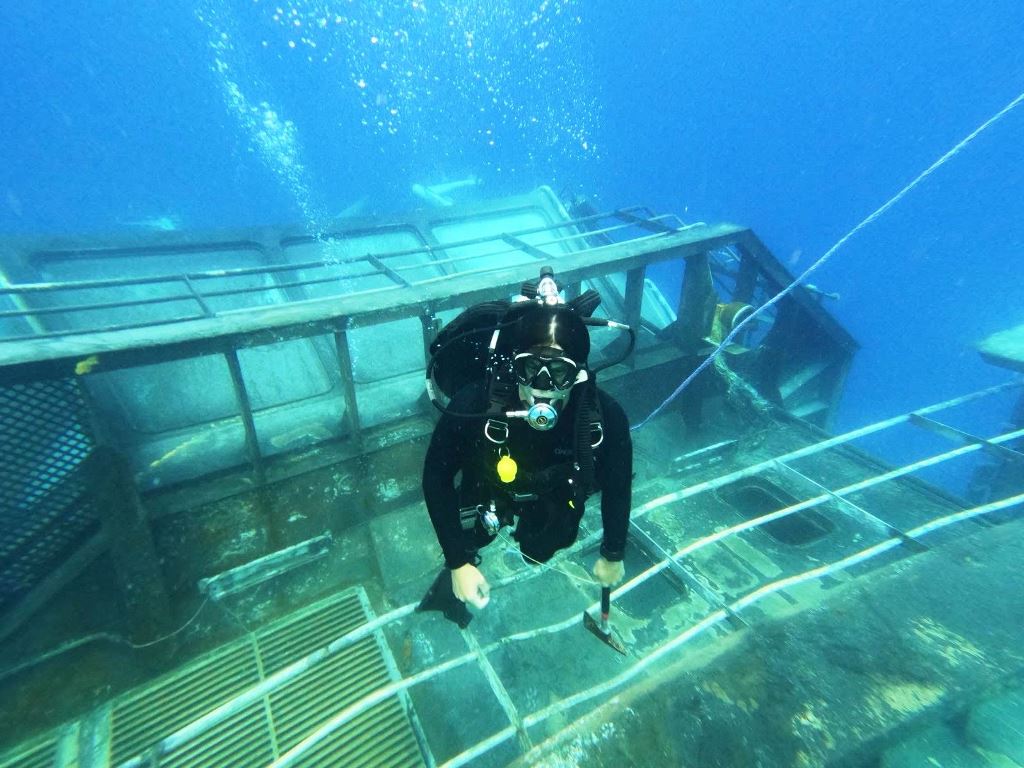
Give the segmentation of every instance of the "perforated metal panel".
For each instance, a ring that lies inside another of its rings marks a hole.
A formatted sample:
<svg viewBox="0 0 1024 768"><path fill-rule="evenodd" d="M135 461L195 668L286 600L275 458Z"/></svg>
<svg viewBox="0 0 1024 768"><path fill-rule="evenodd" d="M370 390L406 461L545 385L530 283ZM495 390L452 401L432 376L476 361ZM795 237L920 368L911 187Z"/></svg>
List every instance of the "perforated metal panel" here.
<svg viewBox="0 0 1024 768"><path fill-rule="evenodd" d="M78 469L94 445L92 439L82 422L83 403L76 379L63 379L0 387L0 551L0 611L36 584L77 545L99 527L96 512L84 495L83 481Z"/></svg>

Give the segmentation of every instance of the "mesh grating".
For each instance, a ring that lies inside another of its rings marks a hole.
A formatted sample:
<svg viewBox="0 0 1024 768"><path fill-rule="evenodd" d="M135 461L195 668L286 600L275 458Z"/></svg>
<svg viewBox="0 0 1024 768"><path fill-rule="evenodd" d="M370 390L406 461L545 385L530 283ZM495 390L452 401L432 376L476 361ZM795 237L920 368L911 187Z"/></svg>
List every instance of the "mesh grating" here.
<svg viewBox="0 0 1024 768"><path fill-rule="evenodd" d="M369 617L358 593L350 592L319 605L296 618L286 619L227 649L211 655L145 689L133 693L115 704L111 716L111 765L117 765L150 748L153 744L282 668L365 623ZM240 767L267 765L345 707L392 680L382 647L369 636L306 672L258 702L162 758L159 765L182 768L229 765ZM328 737L298 763L304 766L332 765L373 768L424 766L422 754L404 707L397 697L390 697L358 716Z"/></svg>
<svg viewBox="0 0 1024 768"><path fill-rule="evenodd" d="M390 677L384 658L374 638L368 637L292 681L270 697L270 706L279 750L288 751L329 718L367 693L389 683ZM351 766L423 766L423 759L405 712L397 698L390 698L363 713L332 734L296 764L304 766L338 765ZM260 637L260 649L268 673L280 668L297 656L302 656L361 625L368 618L356 595L351 595Z"/></svg>
<svg viewBox="0 0 1024 768"><path fill-rule="evenodd" d="M334 639L355 629L366 621L366 613L355 594L332 602L318 610L294 619L287 619L274 627L256 634L266 675L272 674L298 657L306 655Z"/></svg>
<svg viewBox="0 0 1024 768"><path fill-rule="evenodd" d="M0 611L37 584L71 551L99 527L96 511L85 495L83 481L77 469L92 449L93 443L81 420L84 406L77 379L53 380L0 387L0 470Z"/></svg>

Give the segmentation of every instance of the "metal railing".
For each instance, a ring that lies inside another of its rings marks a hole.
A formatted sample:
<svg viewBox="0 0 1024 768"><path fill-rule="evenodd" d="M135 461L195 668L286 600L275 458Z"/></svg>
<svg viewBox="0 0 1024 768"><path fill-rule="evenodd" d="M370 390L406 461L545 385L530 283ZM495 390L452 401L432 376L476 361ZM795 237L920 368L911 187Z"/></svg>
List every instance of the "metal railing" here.
<svg viewBox="0 0 1024 768"><path fill-rule="evenodd" d="M658 239L688 229L675 215L652 215L643 207L631 207L549 224L435 245L431 244L340 259L328 257L317 260L149 276L0 285L0 295L14 298L19 308L0 310L0 319L32 321L68 313L98 312L177 302L195 303L199 311L162 319L114 324L95 323L53 330L42 330L0 338L0 343L148 328L157 325L174 324L266 307L268 302L254 300L280 297L282 289L300 289L315 285L338 284L336 295L351 298L388 291L420 287L449 277L450 273L421 280L406 280L400 273L434 267L445 268L484 258L492 259L526 253L555 261L567 252L594 252L609 246L586 246L582 236L593 234L625 234L638 228L647 233L620 241L634 243ZM133 298L32 307L33 298L84 290L158 288L169 285L185 286L185 291L143 298ZM311 270L333 270L348 266L366 266L366 271L283 281L274 279L259 285L204 290L203 282L244 277L275 277L284 273ZM377 232L363 230L315 239L287 238L281 245L282 249L305 243L329 246L334 242L385 233L387 229ZM254 297L253 305L219 312L211 309L210 300L231 296ZM392 283L385 287L350 291L353 281L382 276ZM439 254L487 244L501 246L485 252L439 258ZM87 255L111 257L133 253L123 248L86 250ZM409 256L429 257L424 263L392 265L386 262ZM527 244L522 240L535 234L568 232L563 235ZM590 231L582 229L588 223L611 219L619 222ZM256 243L233 243L229 246L262 252L264 248ZM491 267L459 273L481 275L498 269ZM225 244L210 242L208 249L223 251ZM538 249L556 246L562 251L537 253ZM158 253L180 252L172 246L163 246ZM660 225L654 234L642 225ZM190 245L187 251L203 251L203 246ZM275 300L269 304L292 304L296 302ZM46 251L34 256L46 259ZM417 233L422 242L426 235Z"/></svg>

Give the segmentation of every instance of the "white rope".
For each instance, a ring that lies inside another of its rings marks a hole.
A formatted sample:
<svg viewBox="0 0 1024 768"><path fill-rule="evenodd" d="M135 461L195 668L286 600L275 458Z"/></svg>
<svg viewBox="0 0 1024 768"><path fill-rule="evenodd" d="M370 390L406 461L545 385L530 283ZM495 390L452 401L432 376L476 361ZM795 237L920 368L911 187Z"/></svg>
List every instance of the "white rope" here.
<svg viewBox="0 0 1024 768"><path fill-rule="evenodd" d="M17 673L35 666L50 659L92 642L103 641L125 646L137 650L143 649L163 642L176 636L188 628L198 617L211 598L207 597L203 600L190 619L178 628L163 636L144 643L135 643L123 636L105 632L95 633L66 642L54 648L27 661L8 668L0 672L0 681L5 679Z"/></svg>
<svg viewBox="0 0 1024 768"><path fill-rule="evenodd" d="M505 545L504 553L519 556L532 563L531 569L538 566L543 570L554 571L563 575L572 580L591 586L597 584L596 580L592 578L584 578L565 570L550 562L541 562L529 556L514 544L502 530L496 535Z"/></svg>
<svg viewBox="0 0 1024 768"><path fill-rule="evenodd" d="M641 428L668 406L699 374L713 362L741 331L746 326L763 312L787 295L829 260L845 243L862 229L875 221L892 207L921 182L965 147L982 132L1024 101L1024 93L1021 94L982 124L937 160L902 189L842 237L815 262L779 293L751 313L733 329L711 353L651 414L630 429L635 430Z"/></svg>

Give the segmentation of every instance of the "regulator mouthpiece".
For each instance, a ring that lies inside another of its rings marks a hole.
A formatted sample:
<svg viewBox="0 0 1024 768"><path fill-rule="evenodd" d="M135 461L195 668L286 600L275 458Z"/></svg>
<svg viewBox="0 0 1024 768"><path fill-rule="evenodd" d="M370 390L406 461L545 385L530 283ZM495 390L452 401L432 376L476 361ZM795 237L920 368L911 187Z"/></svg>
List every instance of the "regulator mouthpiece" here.
<svg viewBox="0 0 1024 768"><path fill-rule="evenodd" d="M546 431L551 429L556 425L558 417L558 411L549 403L539 402L532 405L527 412L525 417L530 426L539 431Z"/></svg>

